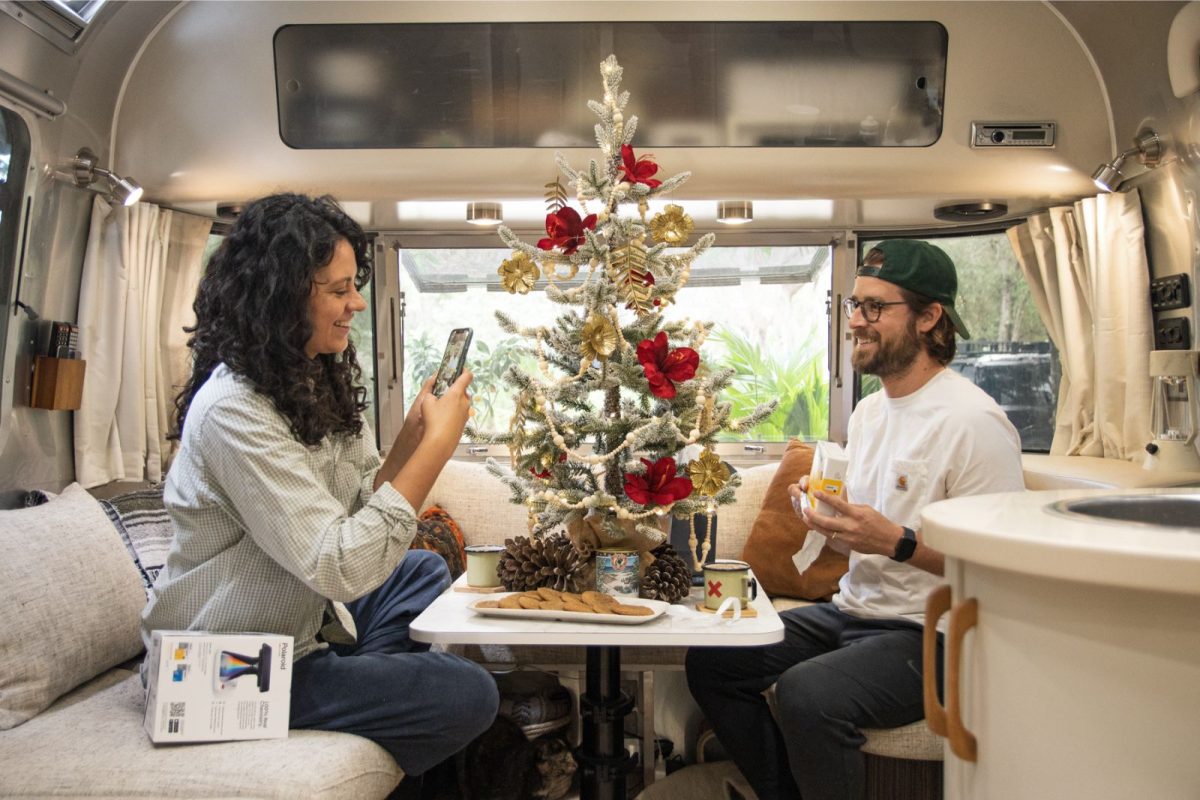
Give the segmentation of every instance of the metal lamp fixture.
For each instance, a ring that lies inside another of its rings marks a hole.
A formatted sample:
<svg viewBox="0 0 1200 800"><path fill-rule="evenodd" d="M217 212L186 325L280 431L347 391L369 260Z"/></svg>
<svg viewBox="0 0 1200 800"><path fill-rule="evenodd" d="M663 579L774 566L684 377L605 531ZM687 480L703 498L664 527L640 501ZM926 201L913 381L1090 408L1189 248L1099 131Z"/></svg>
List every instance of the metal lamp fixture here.
<svg viewBox="0 0 1200 800"><path fill-rule="evenodd" d="M111 171L98 166L98 158L89 148L84 147L79 150L70 163L61 170L52 174L57 179L72 183L78 188L90 190L107 195L114 201L125 206L133 205L142 197L143 189L135 180L117 175ZM103 178L105 188L92 187Z"/></svg>
<svg viewBox="0 0 1200 800"><path fill-rule="evenodd" d="M1110 192L1115 191L1127 176L1122 172L1122 168L1129 157L1136 155L1143 166L1149 169L1157 166L1162 155L1162 146L1160 138L1154 130L1145 127L1133 138L1134 147L1120 153L1111 160L1100 165L1092 175L1093 182L1100 190Z"/></svg>
<svg viewBox="0 0 1200 800"><path fill-rule="evenodd" d="M736 225L745 224L753 221L753 203L749 200L728 200L718 202L717 221L722 223Z"/></svg>
<svg viewBox="0 0 1200 800"><path fill-rule="evenodd" d="M468 202L466 212L466 221L472 224L481 225L499 225L503 220L501 203L496 202Z"/></svg>

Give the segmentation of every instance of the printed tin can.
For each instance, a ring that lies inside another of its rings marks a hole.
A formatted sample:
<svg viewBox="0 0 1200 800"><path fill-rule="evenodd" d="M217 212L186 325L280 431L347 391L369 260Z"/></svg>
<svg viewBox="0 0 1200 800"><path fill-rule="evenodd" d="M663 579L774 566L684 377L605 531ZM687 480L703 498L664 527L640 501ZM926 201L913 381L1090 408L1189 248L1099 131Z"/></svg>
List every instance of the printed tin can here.
<svg viewBox="0 0 1200 800"><path fill-rule="evenodd" d="M639 591L639 556L637 550L614 548L596 550L596 591L612 595L638 596Z"/></svg>

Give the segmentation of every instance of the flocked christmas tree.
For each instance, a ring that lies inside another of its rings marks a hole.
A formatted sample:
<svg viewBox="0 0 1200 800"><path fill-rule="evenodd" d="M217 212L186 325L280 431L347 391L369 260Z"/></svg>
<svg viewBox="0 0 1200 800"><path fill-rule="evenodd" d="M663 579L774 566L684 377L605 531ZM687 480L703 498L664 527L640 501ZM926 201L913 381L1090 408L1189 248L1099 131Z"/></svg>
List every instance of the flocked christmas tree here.
<svg viewBox="0 0 1200 800"><path fill-rule="evenodd" d="M602 157L585 171L575 171L560 152L555 161L583 212L571 206L561 179L547 184L546 237L532 246L501 226L500 236L513 253L498 269L505 290L525 295L544 277L547 297L566 308L551 327L523 327L513 317L497 312L502 329L526 338L539 366L533 375L514 368L504 378L515 391L515 410L508 433L489 434L470 428L467 435L476 440L509 445L511 470L490 462L489 469L512 488L513 502L527 505L534 538L564 525L586 558L595 547L628 546L647 554L664 540L668 515L691 520L694 563L702 565L710 544L706 535L698 542L696 515L710 519L716 507L732 501L737 480L711 449L721 431L746 432L774 410L774 401L735 421L718 395L731 381L733 370L708 368L699 353L712 324L667 319L669 309L687 283L693 261L713 244L714 234L705 234L687 248L694 224L680 206L670 205L648 220L648 200L678 188L690 175L684 172L660 181L653 156L637 156L632 146L638 118L622 116L630 95L619 91L622 69L611 55L601 65L604 101L588 103L600 119L594 130ZM574 280L572 289L557 285Z"/></svg>

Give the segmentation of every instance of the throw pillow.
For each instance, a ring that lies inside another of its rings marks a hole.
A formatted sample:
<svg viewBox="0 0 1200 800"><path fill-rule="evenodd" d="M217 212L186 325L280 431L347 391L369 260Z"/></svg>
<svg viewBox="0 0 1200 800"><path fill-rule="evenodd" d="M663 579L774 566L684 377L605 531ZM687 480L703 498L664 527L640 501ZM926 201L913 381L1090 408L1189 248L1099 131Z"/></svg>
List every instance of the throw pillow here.
<svg viewBox="0 0 1200 800"><path fill-rule="evenodd" d="M452 580L456 580L466 569L466 559L463 533L451 516L441 507L434 505L426 509L418 518L418 529L410 547L432 551L441 555L446 561Z"/></svg>
<svg viewBox="0 0 1200 800"><path fill-rule="evenodd" d="M164 567L174 533L172 523L163 503L163 486L135 491L115 496L99 502L120 535L141 576L147 599L151 596L153 584L159 573Z"/></svg>
<svg viewBox="0 0 1200 800"><path fill-rule="evenodd" d="M35 716L67 691L141 652L140 613L146 601L137 571L98 501L75 483L41 506L0 512L0 581L7 613L0 614L0 730L8 730Z"/></svg>
<svg viewBox="0 0 1200 800"><path fill-rule="evenodd" d="M797 570L791 558L803 545L808 529L803 520L794 511L787 487L809 473L814 451L812 447L798 440L791 440L768 488L760 511L753 525L741 557L750 564L762 588L768 595L793 597L808 600L828 600L837 590L838 582L848 567L848 556L834 552L828 545L824 546L817 558L801 575Z"/></svg>

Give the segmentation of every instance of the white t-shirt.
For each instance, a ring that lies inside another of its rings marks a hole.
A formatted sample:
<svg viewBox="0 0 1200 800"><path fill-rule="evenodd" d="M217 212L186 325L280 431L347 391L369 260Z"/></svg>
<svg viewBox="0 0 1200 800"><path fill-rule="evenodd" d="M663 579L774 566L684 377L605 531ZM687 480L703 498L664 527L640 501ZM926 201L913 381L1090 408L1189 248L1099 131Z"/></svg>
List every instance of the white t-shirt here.
<svg viewBox="0 0 1200 800"><path fill-rule="evenodd" d="M846 485L849 502L869 505L895 523L919 530L921 512L928 503L953 497L1023 490L1020 439L1015 429L993 399L972 382L946 368L911 395L893 399L880 390L860 402L849 420L847 453L849 464ZM901 618L923 624L926 598L931 590L944 582L943 578L884 555L852 553L833 602L843 612L866 618Z"/></svg>

